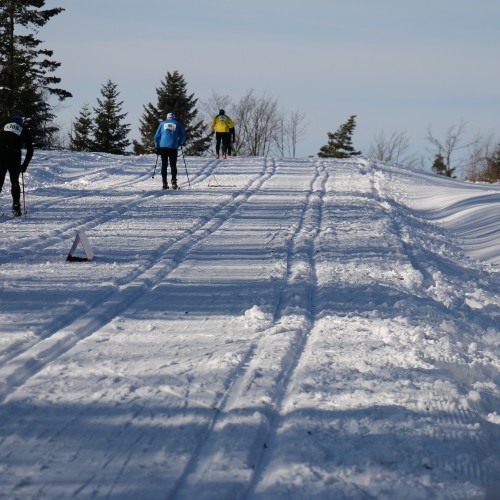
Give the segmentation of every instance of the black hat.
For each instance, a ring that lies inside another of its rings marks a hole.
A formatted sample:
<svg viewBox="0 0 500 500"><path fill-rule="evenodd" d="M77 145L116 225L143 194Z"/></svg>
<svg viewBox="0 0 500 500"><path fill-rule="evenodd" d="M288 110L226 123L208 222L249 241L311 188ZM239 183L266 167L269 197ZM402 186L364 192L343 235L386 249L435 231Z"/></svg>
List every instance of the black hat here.
<svg viewBox="0 0 500 500"><path fill-rule="evenodd" d="M219 111L219 115L224 115L225 113L224 109L220 109Z"/></svg>
<svg viewBox="0 0 500 500"><path fill-rule="evenodd" d="M11 118L11 122L12 121L20 125L23 125L23 120L22 116L18 114L14 114Z"/></svg>

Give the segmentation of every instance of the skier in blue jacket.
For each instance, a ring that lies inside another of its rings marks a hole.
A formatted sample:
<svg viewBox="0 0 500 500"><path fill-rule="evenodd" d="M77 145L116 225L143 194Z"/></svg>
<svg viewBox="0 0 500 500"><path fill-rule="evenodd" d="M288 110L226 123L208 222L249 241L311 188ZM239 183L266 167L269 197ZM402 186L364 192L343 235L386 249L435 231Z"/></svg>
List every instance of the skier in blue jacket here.
<svg viewBox="0 0 500 500"><path fill-rule="evenodd" d="M177 166L178 148L185 143L185 129L181 122L176 119L174 113L171 112L167 114L166 120L160 123L154 137L154 141L157 155L161 155L162 165L161 174L162 172L163 189L168 189L167 174L167 167L170 162L172 187L175 191L178 188L177 183Z"/></svg>

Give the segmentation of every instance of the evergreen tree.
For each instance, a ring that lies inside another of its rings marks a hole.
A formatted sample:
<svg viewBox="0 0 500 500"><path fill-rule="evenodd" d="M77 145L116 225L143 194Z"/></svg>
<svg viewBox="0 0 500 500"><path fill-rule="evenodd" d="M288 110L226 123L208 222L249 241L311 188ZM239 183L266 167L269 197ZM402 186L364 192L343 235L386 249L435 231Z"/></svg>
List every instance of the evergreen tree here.
<svg viewBox="0 0 500 500"><path fill-rule="evenodd" d="M356 125L356 115L352 115L347 122L341 125L335 133L328 132L328 137L329 139L327 145L320 148L319 157L328 158L348 158L360 155L361 151L356 151L352 145L352 135Z"/></svg>
<svg viewBox="0 0 500 500"><path fill-rule="evenodd" d="M53 51L41 47L42 41L34 36L51 18L65 10L61 8L43 9L46 0L3 0L0 4L0 116L4 118L16 112L25 116L33 136L35 147L47 147L52 145L52 140L59 128L52 123L55 117L49 102L50 96L57 96L60 101L72 96L69 92L57 87L61 80L53 74L61 64L51 59Z"/></svg>
<svg viewBox="0 0 500 500"><path fill-rule="evenodd" d="M449 168L442 154L438 153L435 157L432 167L432 171L437 174L449 177L452 177L455 170L454 168Z"/></svg>
<svg viewBox="0 0 500 500"><path fill-rule="evenodd" d="M140 129L141 141L134 141L134 152L138 154L153 153L155 149L154 144L154 137L160 121L164 120L168 112L174 112L178 120L186 127L186 140L185 151L187 155L194 156L202 155L209 147L211 142L211 136L206 133L207 127L202 120L198 120L197 99L193 98L195 94L187 95L187 85L184 78L177 70L172 73L167 72L166 78L156 90L157 96L157 102L156 106L151 103L144 107L144 112L140 121Z"/></svg>
<svg viewBox="0 0 500 500"><path fill-rule="evenodd" d="M78 117L73 123L72 129L72 133L69 134L70 142L69 146L72 151L93 151L93 119L89 104L85 104L82 108Z"/></svg>
<svg viewBox="0 0 500 500"><path fill-rule="evenodd" d="M117 102L119 94L116 84L109 80L101 87L101 94L104 99L97 99L99 107L94 109L96 117L93 129L94 133L93 151L104 152L115 154L124 154L126 149L131 144L127 137L130 131L130 125L121 123L128 113L121 113L123 101Z"/></svg>
<svg viewBox="0 0 500 500"><path fill-rule="evenodd" d="M491 157L487 158L485 177L488 182L496 182L500 181L500 143L497 148Z"/></svg>

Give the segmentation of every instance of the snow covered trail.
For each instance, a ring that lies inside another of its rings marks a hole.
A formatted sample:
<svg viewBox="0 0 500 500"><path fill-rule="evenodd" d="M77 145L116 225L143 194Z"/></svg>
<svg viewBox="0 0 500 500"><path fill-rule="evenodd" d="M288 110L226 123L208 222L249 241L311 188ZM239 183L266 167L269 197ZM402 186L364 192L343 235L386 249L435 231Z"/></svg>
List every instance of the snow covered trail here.
<svg viewBox="0 0 500 500"><path fill-rule="evenodd" d="M364 160L332 161L249 158L232 158L225 162L202 158L187 158L191 189L183 182L181 192L161 192L159 179L151 180L154 158L62 153L37 160L27 192L30 207L27 219L2 222L0 264L0 497L9 498L374 498L494 498L500 490L500 428L499 351L500 281L494 246L483 244L489 265L466 258L457 225L460 194L483 213L500 190L439 181L452 206L437 213L437 203L416 195L437 177ZM66 263L65 257L77 229L85 230L98 258L92 263ZM435 221L452 218L453 232Z"/></svg>
<svg viewBox="0 0 500 500"><path fill-rule="evenodd" d="M149 266L146 272L140 275L140 280L144 281L143 274L150 274L150 270L157 267L161 276L149 280L150 282L147 287L138 282L138 277L119 287L119 291L113 290L107 294L111 297L99 300L98 307L92 307L75 321L54 333L35 336L44 338L42 342L23 344L23 347L30 347L17 356L10 355L7 363L2 366L3 378L6 382L4 389L7 396L10 390L16 389L19 393L18 383L24 383L29 386L29 381L36 373L40 372L38 378L43 377L43 372L53 373L54 367L63 362L65 352L70 351L69 357L73 359L74 353L69 349L88 337L87 341L91 341L97 335L91 335L101 330L105 330L105 325L115 317L122 313L124 308L134 301L138 301L145 288L149 290L161 289L166 276L172 273L177 265L185 264L185 260L189 261L186 256L193 251L194 245L210 237L218 228L222 224L226 224L231 218L232 214L238 210L239 206L246 203L256 189L270 177L273 173L272 166L269 175L264 172L268 169L267 162L259 162L257 170L260 174L250 183L245 185L243 191L233 193L229 196L225 192L223 207L214 212L213 208L210 204L211 212L209 217L205 217L206 224L197 226L190 220L191 228L188 232L187 243L181 238L163 252L165 260L155 259L154 264ZM261 205L257 205L254 213L249 216L257 222L260 218L265 224L257 233L259 237L258 243L265 242L270 238L277 241L277 235L269 230L267 218L275 216L273 211L276 201L273 194L275 190L271 189L271 193L266 196L261 196L269 206L264 214L259 214L263 209ZM253 247L256 242L250 241L250 255L247 260L246 266L250 274L248 278L252 281L267 281L269 269L276 268L276 273L281 273L281 263L276 264L277 260L273 253L277 249L275 244L270 248L269 255L270 264L266 267L262 266L264 275L254 276L254 270L253 262L259 255L258 250ZM267 307L273 307L272 301L268 301L262 292L260 283L255 296L249 303L248 307L249 313L243 324L243 331L246 344L248 334L253 329L247 324L255 322L258 326L262 321L262 315L260 311L255 312L253 307L257 302L261 302ZM245 278L244 270L245 266L244 253L240 256L238 251L235 255L231 255L227 265L236 266L235 282L238 289L242 286L242 282ZM213 283L216 279L223 282L227 279L225 274L215 275L210 272L208 281L210 290L217 290L219 294L218 300L222 299L224 295L221 287ZM287 217L275 218L275 224L286 234L282 238L283 244L287 245L286 231L291 224ZM214 299L206 299L202 296L200 300L192 304L183 302L182 309L188 309L192 306L205 308ZM117 217L113 212L108 212L108 220L100 220L93 225L94 232L102 225L111 225ZM197 264L198 274L206 275L207 269L210 269L210 265L203 256ZM291 198L294 194L289 192L290 187L287 182L285 186L277 184L276 190L282 190L284 198ZM219 253L214 253L215 259L212 265L218 270L225 269L221 266ZM193 400L197 406L202 399L207 396L203 394L198 400L192 395L184 398L181 391L181 399ZM190 289L192 288L193 278L189 276L181 281L185 289L185 283L190 283ZM155 298L144 299L145 307L156 304ZM111 472L104 477L103 481L109 488L110 478L115 472ZM99 488L99 481L92 475L91 483L93 488ZM218 252L223 238L218 237L215 241ZM196 293L202 293L204 287L200 284L195 287ZM304 197L308 192L309 186L306 176L304 192ZM225 374L227 379L224 383L230 384L234 376ZM238 166L240 170L238 177L239 181L245 175L241 172L242 162ZM201 325L214 320L211 318L202 318ZM169 391L168 387L164 391L171 392L176 399L180 396L176 391ZM196 323L201 323L193 312L190 317ZM269 319L265 319L270 314L264 314L264 322L272 321L272 314ZM246 310L241 311L241 304L237 302L238 313L240 314ZM300 199L295 211L300 215ZM233 241L231 249L238 248L238 243ZM68 383L67 378L63 377L62 381L65 387ZM212 395L217 392L212 389L208 391L208 396ZM179 220L189 220L186 215L180 216ZM173 260L175 265L170 267L167 260ZM287 256L287 252L281 249L280 254ZM205 392L205 385L200 384L200 389ZM238 357L239 353L231 355L231 359ZM75 425L79 426L81 422L76 418ZM179 331L183 332L186 327L183 324ZM222 337L223 343L227 343L229 339ZM54 467L55 474L59 474L58 467ZM295 173L300 183L305 182ZM214 404L210 403L205 406L210 409ZM64 467L67 467L67 460L64 456ZM231 231L231 238L234 238L235 231ZM138 209L138 204L134 202L134 209ZM72 316L74 312L69 310L68 316ZM177 461L179 461L175 454L171 456ZM192 300L192 291L187 295ZM127 327L127 336L132 332ZM182 366L182 373L186 370L186 366ZM213 374L210 383L214 385ZM165 310L164 305L161 310L162 315ZM75 431L70 426L72 436ZM75 467L80 467L78 462L75 462ZM74 491L83 492L78 487ZM286 211L292 210L284 205ZM133 314L143 314L141 311ZM120 318L115 321L120 324ZM220 359L216 364L221 365ZM181 288L181 295L185 293ZM162 468L161 475L165 474ZM246 229L246 221L243 225ZM107 350L112 347L106 346ZM203 366L204 371L208 368ZM231 361L229 367L233 366ZM216 308L221 306L216 304ZM239 323L243 323L240 318ZM144 332L140 330L142 336ZM195 362L199 364L199 359ZM128 241L131 235L129 233ZM187 206L192 209L191 205ZM167 330L171 331L172 327Z"/></svg>
<svg viewBox="0 0 500 500"><path fill-rule="evenodd" d="M151 235L151 225L148 221L151 202L157 203L162 191L152 192L148 191L133 196L118 194L109 201L110 195L83 192L78 195L71 195L50 203L50 209L45 206L45 217L52 221L48 234L43 234L44 224L37 216L38 206L33 221L31 216L23 222L23 227L29 222L30 235L35 227L34 238L19 238L19 232L11 237L14 243L9 245L9 253L3 258L11 262L24 257L23 264L28 266L24 272L30 281L35 273L29 265L35 254L45 254L54 246L67 245L75 235L76 230L95 231L116 234L116 229L126 221L127 231L122 238L126 238L130 249L131 240L136 232L141 240L147 235ZM233 206L234 198L228 197L213 206L206 207L206 212L198 211L200 218L197 222L191 217L185 227L178 225L168 239L161 234L156 238L148 237L149 252L143 256L137 255L132 266L125 267L126 273L122 276L117 276L115 260L108 276L101 273L97 276L99 286L96 291L96 282L91 282L92 292L91 297L85 297L85 305L80 304L81 300L65 303L61 313L62 319L52 310L49 324L38 321L34 334L28 338L16 339L3 350L1 359L4 363L27 348L43 340L45 346L47 338L62 328L67 320L86 313L85 325L72 326L72 330L89 331L108 321L104 318L96 322L97 317L106 315L106 311L111 311L112 317L117 306L109 307L113 302L123 303L122 307L126 307L127 301L134 299L135 290L149 286L162 277L152 277L159 267L165 273L165 255L172 255L174 245L179 246L179 239L183 237L189 241L194 233L204 227L207 223L212 224L213 218L216 212ZM82 210L79 204L74 205L75 198L88 200L93 198L91 205L86 210ZM122 187L126 184L136 186L141 177L129 183L113 179L112 188ZM53 301L55 292L51 290L49 301L51 308L57 301ZM14 304L18 299L15 289L10 299ZM111 242L119 248L125 243L114 240ZM199 174L193 180L194 185L204 176ZM67 288L58 292L66 295L72 292ZM54 218L58 223L57 230L52 229ZM134 220L138 213L142 216L137 224ZM40 362L40 353L36 352L35 356ZM103 311L96 313L96 307L100 307ZM107 253L107 249L101 247L101 251ZM39 273L45 273L43 266ZM249 186L243 185L245 192ZM63 341L69 340L65 334ZM10 378L3 376L4 382ZM88 176L94 178L95 172ZM108 178L108 191L110 183ZM104 263L106 259L100 258ZM53 285L59 286L60 282Z"/></svg>
<svg viewBox="0 0 500 500"><path fill-rule="evenodd" d="M292 224L283 234L275 233L272 237L274 258L277 264L270 274L271 278L278 281L274 289L279 295L260 302L263 308L273 307L268 316L274 320L254 342L253 351L245 360L247 367L239 373L220 413L215 420L212 429L194 463L187 472L186 478L176 492L175 498L238 498L244 495L253 477L265 446L265 439L273 419L277 402L288 383L289 374L300 355L302 347L311 328L312 314L312 301L315 285L313 241L319 230L321 217L321 200L327 175L325 168L306 166L279 166L277 173L297 176L302 195L289 180L283 195L301 203L293 220L291 212L280 220L280 230L285 220ZM260 206L270 195L260 192L254 202ZM278 192L280 179L273 178L278 187L270 190ZM280 205L284 210L290 202L284 200ZM264 219L267 228L271 229L271 221ZM274 204L277 194L273 193ZM274 208L275 215L279 212Z"/></svg>
<svg viewBox="0 0 500 500"><path fill-rule="evenodd" d="M331 498L471 498L494 497L500 490L498 479L498 435L493 424L497 423L498 358L491 351L491 344L498 333L498 295L495 308L479 317L459 294L487 276L471 271L419 247L412 238L415 222L409 223L391 200L386 200L368 169L354 170L351 163L342 168L337 165L325 204L327 226L321 229L321 263L317 263L319 278L315 299L316 321L280 408L279 416L267 443L269 451L257 476L254 498L325 498L325 487ZM297 455L297 442L302 442L301 455ZM463 278L468 279L468 287L463 287ZM492 283L498 293L498 279ZM427 225L426 240L432 229Z"/></svg>

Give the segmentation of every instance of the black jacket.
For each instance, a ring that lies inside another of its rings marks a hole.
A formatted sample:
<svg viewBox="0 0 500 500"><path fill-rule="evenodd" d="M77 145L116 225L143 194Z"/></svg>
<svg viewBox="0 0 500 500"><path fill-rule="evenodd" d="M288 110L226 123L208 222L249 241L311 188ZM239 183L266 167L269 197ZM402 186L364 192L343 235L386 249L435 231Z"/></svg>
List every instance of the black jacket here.
<svg viewBox="0 0 500 500"><path fill-rule="evenodd" d="M33 145L31 133L29 131L25 126L13 120L9 120L0 125L0 155L3 156L7 155L11 158L16 158L22 170L25 171L33 156ZM24 145L27 151L22 165L20 165L21 161L21 151Z"/></svg>

